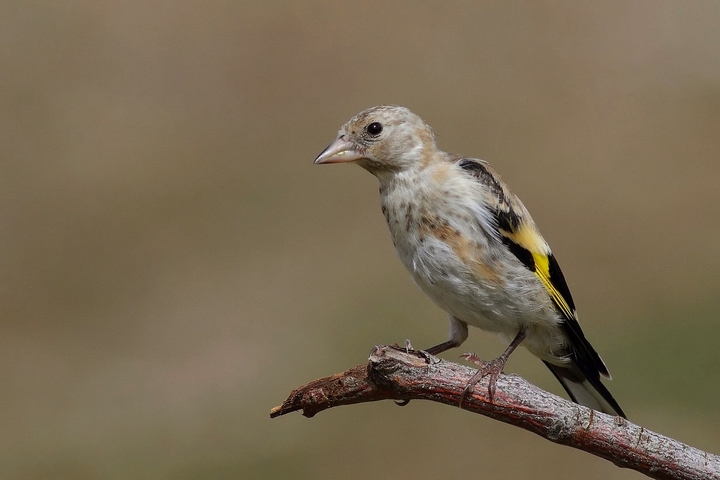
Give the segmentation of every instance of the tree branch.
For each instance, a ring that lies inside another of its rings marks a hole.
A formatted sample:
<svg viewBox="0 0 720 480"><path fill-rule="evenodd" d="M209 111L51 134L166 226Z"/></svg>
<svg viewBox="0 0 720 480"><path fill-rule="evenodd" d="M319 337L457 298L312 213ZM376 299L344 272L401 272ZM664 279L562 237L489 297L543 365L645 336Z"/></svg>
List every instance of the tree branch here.
<svg viewBox="0 0 720 480"><path fill-rule="evenodd" d="M693 480L704 479L720 479L720 457L694 448L631 423L620 417L615 417L586 408L539 389L516 375L503 375L499 377L493 403L488 402L486 380L477 385L473 394L466 396L462 408L533 432L555 443L576 448L608 460L619 466L636 470L652 478ZM270 410L271 419L300 409L307 418L331 407L389 399L401 400L422 399L458 406L463 389L475 370L469 367L442 360L427 354L392 346L376 346L372 352L367 365L359 365L345 372L316 380L293 391L283 404Z"/></svg>

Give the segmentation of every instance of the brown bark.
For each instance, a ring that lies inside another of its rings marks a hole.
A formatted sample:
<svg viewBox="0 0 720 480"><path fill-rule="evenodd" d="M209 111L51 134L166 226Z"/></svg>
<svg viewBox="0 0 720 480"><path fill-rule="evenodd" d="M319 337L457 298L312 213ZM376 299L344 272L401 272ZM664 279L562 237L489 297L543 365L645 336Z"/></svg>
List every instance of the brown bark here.
<svg viewBox="0 0 720 480"><path fill-rule="evenodd" d="M461 408L493 418L528 430L556 443L573 447L609 460L621 467L633 469L657 479L720 479L720 457L697 449L634 424L624 419L597 412L544 391L515 375L502 375L498 378L493 403L488 403L486 379L477 385L473 394L467 395ZM330 407L388 399L402 400L423 399L458 406L462 392L474 369L414 351L392 346L377 346L371 354L367 365L359 365L347 371L317 380L296 389L281 406L273 408L270 413L271 419L300 409L307 418Z"/></svg>

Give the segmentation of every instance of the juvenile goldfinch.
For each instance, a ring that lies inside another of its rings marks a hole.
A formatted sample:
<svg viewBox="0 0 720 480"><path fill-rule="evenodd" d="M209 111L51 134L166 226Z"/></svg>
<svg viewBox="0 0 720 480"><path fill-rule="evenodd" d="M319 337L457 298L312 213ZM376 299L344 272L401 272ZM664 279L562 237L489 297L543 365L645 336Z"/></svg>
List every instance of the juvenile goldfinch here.
<svg viewBox="0 0 720 480"><path fill-rule="evenodd" d="M464 393L468 393L485 376L489 376L489 395L492 400L496 381L510 354L521 344L546 364L575 402L600 411L625 417L621 408L600 380L600 375L610 378L607 367L585 337L578 322L574 303L558 263L524 205L485 161L451 154L439 150L430 127L406 108L395 106L378 106L357 114L340 129L336 140L315 159L315 164L356 163L379 179L382 210L400 259L421 289L449 315L450 331L448 340L425 351L435 355L462 344L468 336L468 325L500 334L510 342L503 354L482 366L469 382ZM471 353L466 358L477 360Z"/></svg>

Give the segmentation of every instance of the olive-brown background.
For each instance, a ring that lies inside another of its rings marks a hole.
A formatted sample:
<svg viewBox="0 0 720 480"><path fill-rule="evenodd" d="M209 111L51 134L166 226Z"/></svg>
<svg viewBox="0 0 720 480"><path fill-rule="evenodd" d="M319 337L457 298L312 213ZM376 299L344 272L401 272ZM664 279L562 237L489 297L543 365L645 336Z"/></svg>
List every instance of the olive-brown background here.
<svg viewBox="0 0 720 480"><path fill-rule="evenodd" d="M175 479L501 478L556 479L640 478L595 457L552 444L530 433L449 407L417 401L402 409L388 402L333 409L309 421L298 414L270 421L268 414L295 386L365 361L372 345L410 340L419 347L446 339L446 317L418 291L395 257L378 204L376 179L354 166L314 167L312 161L349 117L363 108L387 102L409 106L434 127L441 148L490 160L521 196L553 247L573 291L585 331L615 374L609 387L633 421L706 450L720 453L720 300L720 5L716 2L235 2L186 0L175 2L4 2L0 9L0 326L0 478ZM541 363L523 350L513 356L506 369L560 395L562 390ZM446 358L471 350L491 359L505 347L498 339L473 329L466 345Z"/></svg>

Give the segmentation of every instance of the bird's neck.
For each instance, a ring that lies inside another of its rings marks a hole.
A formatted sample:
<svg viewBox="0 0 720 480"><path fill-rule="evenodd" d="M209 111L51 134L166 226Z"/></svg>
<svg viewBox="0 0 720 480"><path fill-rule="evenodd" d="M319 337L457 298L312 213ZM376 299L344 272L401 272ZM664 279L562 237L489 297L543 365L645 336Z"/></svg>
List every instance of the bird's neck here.
<svg viewBox="0 0 720 480"><path fill-rule="evenodd" d="M412 230L411 226L415 224L417 216L423 214L423 195L422 176L418 172L405 171L396 172L392 175L378 176L382 210L393 238L393 243L398 247L398 241L402 241L405 235Z"/></svg>

